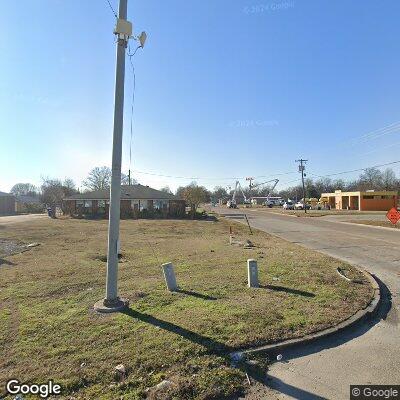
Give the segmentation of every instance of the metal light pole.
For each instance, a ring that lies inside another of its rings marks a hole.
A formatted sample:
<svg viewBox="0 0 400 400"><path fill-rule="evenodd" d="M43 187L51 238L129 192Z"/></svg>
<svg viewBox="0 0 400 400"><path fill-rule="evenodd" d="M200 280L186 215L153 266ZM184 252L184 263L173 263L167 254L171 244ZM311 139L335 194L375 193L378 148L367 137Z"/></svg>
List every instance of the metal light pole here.
<svg viewBox="0 0 400 400"><path fill-rule="evenodd" d="M126 20L127 16L127 0L119 0L119 15L114 33L117 37L116 52L117 51L114 110L113 146L112 157L112 173L110 195L108 242L106 293L106 297L96 303L94 307L96 311L103 312L113 312L120 311L128 305L128 301L118 297L117 283L118 269L118 249L120 210L121 178L122 143L123 125L124 90L125 70L125 54L127 45L129 38L132 34L132 24Z"/></svg>

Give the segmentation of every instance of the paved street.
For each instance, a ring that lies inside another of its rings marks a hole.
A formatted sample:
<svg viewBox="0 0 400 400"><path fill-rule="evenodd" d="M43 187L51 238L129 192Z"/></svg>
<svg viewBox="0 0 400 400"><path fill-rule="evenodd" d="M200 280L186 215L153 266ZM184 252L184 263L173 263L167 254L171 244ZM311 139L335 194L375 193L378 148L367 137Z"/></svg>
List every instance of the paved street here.
<svg viewBox="0 0 400 400"><path fill-rule="evenodd" d="M392 305L388 304L377 319L336 339L326 339L316 344L307 345L295 351L289 351L283 354L284 362L274 364L269 371L270 383L280 394L272 393L266 389L258 387L249 395L249 399L275 398L316 399L320 398L337 399L349 399L349 384L400 384L400 331L399 327L400 231L353 224L344 224L334 219L318 217L314 218L306 218L280 215L266 211L248 210L229 210L225 208L213 208L212 210L236 219L235 214L246 213L252 226L287 240L363 267L378 277L386 286L390 292Z"/></svg>

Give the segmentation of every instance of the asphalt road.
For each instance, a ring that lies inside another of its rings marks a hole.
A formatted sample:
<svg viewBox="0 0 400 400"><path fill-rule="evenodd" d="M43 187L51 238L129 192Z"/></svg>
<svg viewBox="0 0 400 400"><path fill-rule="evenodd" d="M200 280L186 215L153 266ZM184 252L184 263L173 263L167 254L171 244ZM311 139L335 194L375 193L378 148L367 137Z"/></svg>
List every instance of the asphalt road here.
<svg viewBox="0 0 400 400"><path fill-rule="evenodd" d="M340 336L323 340L283 354L283 362L273 364L268 374L268 385L274 388L277 392L255 386L248 396L249 399L275 398L280 399L350 399L350 384L400 384L400 335L399 322L400 262L400 231L361 225L344 223L323 217L307 218L286 216L265 211L250 210L229 210L225 208L215 208L212 210L244 222L237 214L245 212L252 226L259 229L287 240L362 267L369 271L381 280L387 298L377 318Z"/></svg>

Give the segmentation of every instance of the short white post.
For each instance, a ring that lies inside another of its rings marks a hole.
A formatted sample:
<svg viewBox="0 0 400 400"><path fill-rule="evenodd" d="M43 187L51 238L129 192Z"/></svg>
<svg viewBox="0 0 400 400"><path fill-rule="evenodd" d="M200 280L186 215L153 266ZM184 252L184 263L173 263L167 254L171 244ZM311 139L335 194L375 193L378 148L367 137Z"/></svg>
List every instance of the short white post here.
<svg viewBox="0 0 400 400"><path fill-rule="evenodd" d="M172 263L163 263L162 266L164 277L166 282L167 290L172 291L177 291L178 288L174 271Z"/></svg>
<svg viewBox="0 0 400 400"><path fill-rule="evenodd" d="M248 287L253 287L257 288L259 287L258 276L258 272L257 261L253 259L248 259L247 261L248 275Z"/></svg>
<svg viewBox="0 0 400 400"><path fill-rule="evenodd" d="M117 243L117 255L120 256L122 255L121 250L120 241L118 238Z"/></svg>

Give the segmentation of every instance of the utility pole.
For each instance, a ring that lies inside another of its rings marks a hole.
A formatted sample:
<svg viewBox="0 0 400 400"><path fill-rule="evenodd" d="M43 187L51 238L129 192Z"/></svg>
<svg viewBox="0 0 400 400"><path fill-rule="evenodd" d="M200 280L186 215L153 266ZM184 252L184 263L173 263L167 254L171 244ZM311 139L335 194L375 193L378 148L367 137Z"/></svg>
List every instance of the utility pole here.
<svg viewBox="0 0 400 400"><path fill-rule="evenodd" d="M251 193L252 187L253 187L252 182L254 179L253 177L246 177L246 181L249 181L249 187Z"/></svg>
<svg viewBox="0 0 400 400"><path fill-rule="evenodd" d="M112 158L112 171L110 197L108 239L107 267L106 290L106 295L104 299L97 302L94 307L96 311L103 312L114 312L122 310L128 305L128 301L118 297L117 281L118 273L118 252L120 209L121 181L122 142L123 126L124 89L125 71L125 57L126 49L129 38L132 34L132 24L127 20L127 0L120 0L117 23L114 32L117 38L116 49L116 73L115 86L114 109L113 143Z"/></svg>
<svg viewBox="0 0 400 400"><path fill-rule="evenodd" d="M301 159L294 161L300 163L299 166L299 172L301 172L302 176L302 180L303 198L304 212L307 213L306 204L306 198L305 187L304 178L305 174L304 173L305 169L305 165L308 160L302 159Z"/></svg>

